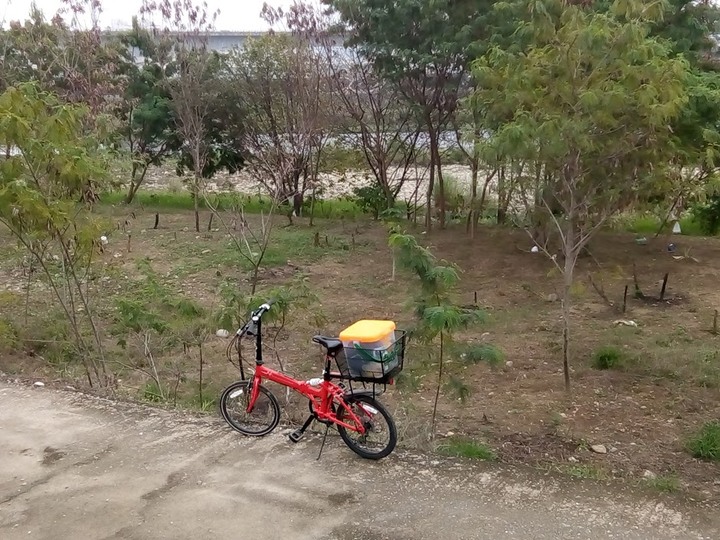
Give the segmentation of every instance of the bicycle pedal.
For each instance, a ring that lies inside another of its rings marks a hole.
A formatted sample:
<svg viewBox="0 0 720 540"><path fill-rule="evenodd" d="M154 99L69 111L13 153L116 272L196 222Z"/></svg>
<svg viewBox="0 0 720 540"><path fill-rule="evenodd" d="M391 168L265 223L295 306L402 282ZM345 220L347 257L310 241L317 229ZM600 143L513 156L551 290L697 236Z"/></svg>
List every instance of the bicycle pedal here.
<svg viewBox="0 0 720 540"><path fill-rule="evenodd" d="M288 438L294 443L296 443L300 441L304 434L304 431L298 430L296 430L288 435Z"/></svg>

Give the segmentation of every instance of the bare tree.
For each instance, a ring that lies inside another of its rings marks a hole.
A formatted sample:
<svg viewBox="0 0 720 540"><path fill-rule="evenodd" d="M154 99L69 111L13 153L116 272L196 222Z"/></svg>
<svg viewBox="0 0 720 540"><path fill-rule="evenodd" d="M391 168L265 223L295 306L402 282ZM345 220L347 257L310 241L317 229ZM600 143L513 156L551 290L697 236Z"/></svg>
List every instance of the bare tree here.
<svg viewBox="0 0 720 540"><path fill-rule="evenodd" d="M292 33L272 33L248 41L243 50L236 50L227 57L227 75L245 112L243 144L247 154L247 169L254 173L265 186L273 199L291 203L294 215L300 215L306 191L317 175L318 157L329 137L328 75L323 57L306 38ZM267 8L264 13L270 24L276 24L283 19L282 12Z"/></svg>
<svg viewBox="0 0 720 540"><path fill-rule="evenodd" d="M251 223L246 219L242 200L239 196L231 207L231 217L219 210L218 205L205 193L205 201L231 240L241 258L251 265L251 295L255 295L259 279L259 273L269 245L274 225L274 219L278 206L278 201L273 199L267 211L261 211L259 224Z"/></svg>
<svg viewBox="0 0 720 540"><path fill-rule="evenodd" d="M378 185L383 191L388 207L392 206L403 185L414 156L419 132L412 107L404 100L398 85L381 76L372 64L355 48L344 47L340 41L341 37L327 12L303 2L295 2L290 8L286 16L288 26L294 34L308 40L324 53L329 85L330 99L326 102L331 108L335 122L339 127L337 134L340 144L360 145L366 161ZM391 174L391 166L398 164L396 174Z"/></svg>
<svg viewBox="0 0 720 540"><path fill-rule="evenodd" d="M374 67L355 50L349 49L338 51L332 42L328 42L326 49L332 74L334 95L343 106L346 120L343 124L343 130L355 143L359 141L367 163L387 200L388 207L392 206L405 181L407 173L413 161L419 133L412 108L402 97L399 87L390 81L379 76ZM389 172L394 164L398 167L396 174Z"/></svg>

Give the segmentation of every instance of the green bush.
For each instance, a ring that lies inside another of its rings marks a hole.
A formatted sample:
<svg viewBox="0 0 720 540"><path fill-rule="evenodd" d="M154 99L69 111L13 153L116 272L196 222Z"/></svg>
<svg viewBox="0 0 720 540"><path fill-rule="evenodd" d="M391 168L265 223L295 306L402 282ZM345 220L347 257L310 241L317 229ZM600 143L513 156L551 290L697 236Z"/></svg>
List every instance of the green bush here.
<svg viewBox="0 0 720 540"><path fill-rule="evenodd" d="M381 212L388 208L388 201L382 187L375 182L371 185L355 188L353 191L355 199L355 204L365 212L373 215L375 221L379 218Z"/></svg>
<svg viewBox="0 0 720 540"><path fill-rule="evenodd" d="M593 356L593 366L595 369L604 370L617 369L623 366L624 359L624 355L622 351L612 346L604 346L596 351Z"/></svg>
<svg viewBox="0 0 720 540"><path fill-rule="evenodd" d="M481 362L485 362L492 367L496 367L503 363L504 357L503 352L495 346L490 344L471 344L466 347L462 348L460 352L460 358L466 362L473 364L477 364Z"/></svg>
<svg viewBox="0 0 720 540"><path fill-rule="evenodd" d="M692 215L698 223L699 227L703 234L711 236L717 235L720 231L720 194L716 194L709 198L705 204L695 206L692 211Z"/></svg>
<svg viewBox="0 0 720 540"><path fill-rule="evenodd" d="M712 421L704 424L698 433L690 438L687 446L690 453L696 458L714 461L720 461L720 422L716 421Z"/></svg>
<svg viewBox="0 0 720 540"><path fill-rule="evenodd" d="M16 329L10 321L0 318L0 351L9 351L15 349L17 345L18 338Z"/></svg>

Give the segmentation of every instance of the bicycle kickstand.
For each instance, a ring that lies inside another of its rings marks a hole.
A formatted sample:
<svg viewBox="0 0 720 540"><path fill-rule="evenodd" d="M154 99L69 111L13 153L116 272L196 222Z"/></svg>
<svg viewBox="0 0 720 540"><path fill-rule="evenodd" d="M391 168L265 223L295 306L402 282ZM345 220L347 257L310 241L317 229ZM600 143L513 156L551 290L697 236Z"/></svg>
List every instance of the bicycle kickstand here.
<svg viewBox="0 0 720 540"><path fill-rule="evenodd" d="M316 459L317 460L319 460L323 451L327 436L329 428L329 424L326 424L326 428L321 445L320 450Z"/></svg>
<svg viewBox="0 0 720 540"><path fill-rule="evenodd" d="M294 443L297 443L302 437L307 429L310 425L315 419L315 415L310 415L305 422L303 426L288 435L289 439Z"/></svg>

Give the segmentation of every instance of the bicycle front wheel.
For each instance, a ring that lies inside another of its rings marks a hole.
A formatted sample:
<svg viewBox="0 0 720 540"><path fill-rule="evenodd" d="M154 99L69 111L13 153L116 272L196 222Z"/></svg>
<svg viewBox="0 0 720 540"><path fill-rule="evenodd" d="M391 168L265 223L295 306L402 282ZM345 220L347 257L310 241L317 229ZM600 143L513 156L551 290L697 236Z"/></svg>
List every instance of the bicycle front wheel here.
<svg viewBox="0 0 720 540"><path fill-rule="evenodd" d="M365 395L349 395L344 397L348 406L361 422L365 430L364 434L349 429L338 424L338 432L345 443L350 449L363 458L376 460L387 456L394 450L397 440L396 427L392 418L384 406L373 397ZM338 419L352 425L354 421L347 417L348 413L344 407L338 407Z"/></svg>
<svg viewBox="0 0 720 540"><path fill-rule="evenodd" d="M276 398L268 389L260 385L257 398L252 409L248 412L248 404L251 396L253 381L238 381L227 387L220 396L220 412L225 421L235 430L245 435L252 436L262 436L271 432L278 424L280 417L280 409Z"/></svg>

